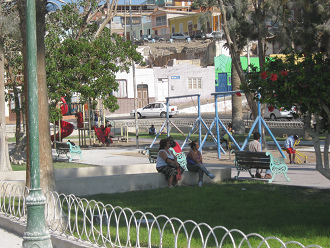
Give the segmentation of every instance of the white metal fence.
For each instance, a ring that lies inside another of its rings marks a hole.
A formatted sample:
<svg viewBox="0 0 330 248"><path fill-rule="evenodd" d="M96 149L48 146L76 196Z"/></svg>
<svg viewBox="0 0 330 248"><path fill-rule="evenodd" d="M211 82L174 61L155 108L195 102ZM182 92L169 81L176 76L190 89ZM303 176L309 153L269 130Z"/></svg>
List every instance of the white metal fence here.
<svg viewBox="0 0 330 248"><path fill-rule="evenodd" d="M73 237L78 241L88 241L92 247L190 247L194 248L198 247L265 247L269 248L276 247L302 247L306 248L311 247L323 248L321 246L313 245L305 246L297 241L284 242L276 237L265 237L256 233L245 234L241 231L237 229L228 229L222 226L212 227L205 223L197 223L191 220L182 221L177 218L170 218L164 215L156 216L149 212L145 213L117 206L113 206L109 204L105 205L103 203L79 198L73 195L58 194L57 192L46 192L46 219L50 232L62 235L66 237ZM25 200L30 189L18 187L18 186L0 182L0 213L23 223L27 221Z"/></svg>

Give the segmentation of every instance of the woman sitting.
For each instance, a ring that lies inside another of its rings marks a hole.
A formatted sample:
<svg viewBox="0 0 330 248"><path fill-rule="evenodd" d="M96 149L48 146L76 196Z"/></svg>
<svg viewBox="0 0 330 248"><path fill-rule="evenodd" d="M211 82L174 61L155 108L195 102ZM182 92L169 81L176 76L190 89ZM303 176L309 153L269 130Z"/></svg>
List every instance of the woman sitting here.
<svg viewBox="0 0 330 248"><path fill-rule="evenodd" d="M160 140L159 152L157 157L157 161L156 168L159 173L163 173L168 181L168 187L171 188L177 184L176 175L178 174L177 167L178 169L179 167L181 172L181 168L176 159L176 158L170 150L169 151L170 146L170 142L166 139L161 139L163 140Z"/></svg>
<svg viewBox="0 0 330 248"><path fill-rule="evenodd" d="M213 179L216 177L208 171L203 164L202 159L202 155L200 151L198 150L199 148L199 144L197 141L193 141L189 144L191 148L187 156L187 165L188 171L193 172L198 172L199 174L199 181L198 185L201 187L203 183L203 175L204 173L212 179Z"/></svg>
<svg viewBox="0 0 330 248"><path fill-rule="evenodd" d="M186 157L184 152L182 152L180 145L176 142L172 136L170 136L166 139L170 142L170 149L175 156L177 160L177 161L181 167L182 167L184 171L188 171L187 166L187 162Z"/></svg>

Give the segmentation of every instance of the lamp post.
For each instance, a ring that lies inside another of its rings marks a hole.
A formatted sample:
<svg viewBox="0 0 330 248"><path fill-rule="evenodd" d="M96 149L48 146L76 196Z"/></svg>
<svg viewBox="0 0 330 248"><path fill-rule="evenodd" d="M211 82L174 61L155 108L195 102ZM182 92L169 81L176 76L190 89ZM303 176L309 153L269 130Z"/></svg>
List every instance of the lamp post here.
<svg viewBox="0 0 330 248"><path fill-rule="evenodd" d="M39 137L38 98L37 71L37 50L36 43L37 45L36 32L36 7L35 0L26 0L26 18L27 62L28 103L29 139L30 171L31 176L30 183L30 192L26 199L27 211L27 227L23 237L23 248L41 247L42 248L51 248L52 246L49 233L46 227L45 216L45 205L46 201L44 196L41 191L40 184L39 146Z"/></svg>

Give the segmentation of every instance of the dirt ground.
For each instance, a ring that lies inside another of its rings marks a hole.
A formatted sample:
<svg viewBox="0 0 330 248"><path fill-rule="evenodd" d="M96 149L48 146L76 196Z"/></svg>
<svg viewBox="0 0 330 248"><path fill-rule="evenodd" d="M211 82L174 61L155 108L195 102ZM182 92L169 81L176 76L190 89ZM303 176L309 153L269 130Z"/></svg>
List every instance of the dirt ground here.
<svg viewBox="0 0 330 248"><path fill-rule="evenodd" d="M209 164L217 164L221 163L228 164L234 164L234 155L233 155L226 151L226 154L221 153L221 158L218 158L217 147L214 143L214 147L208 147L203 150L203 159L204 163ZM305 151L307 149L311 150L311 146L300 146L296 148L299 152L300 149L302 153L307 156L308 163L316 163L315 156L315 152ZM127 143L123 142L114 141L110 148L107 147L107 149L111 149L111 147L136 147L136 141L131 141ZM269 146L269 150L275 158L282 156L275 146ZM131 152L117 153L122 155L139 157L145 156L140 152L136 151L137 152ZM142 142L140 140L139 145L140 151L145 147L150 145L150 143ZM188 147L184 148L184 150L188 154ZM286 161L288 164L289 162L288 155ZM304 158L300 157L299 158L304 162ZM157 145L154 146L157 147Z"/></svg>

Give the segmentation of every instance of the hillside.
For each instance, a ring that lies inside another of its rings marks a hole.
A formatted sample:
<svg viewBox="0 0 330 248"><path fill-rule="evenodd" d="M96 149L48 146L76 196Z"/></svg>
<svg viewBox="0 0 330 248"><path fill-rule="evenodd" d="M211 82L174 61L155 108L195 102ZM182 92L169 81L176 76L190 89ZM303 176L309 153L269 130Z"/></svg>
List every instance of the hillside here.
<svg viewBox="0 0 330 248"><path fill-rule="evenodd" d="M213 51L214 44L211 40L207 39L208 40L193 40L189 42L183 41L178 41L170 43L169 41L164 42L150 43L146 43L142 45L138 48L145 57L149 59L146 63L148 67L159 66L166 66L170 59L185 60L201 59L201 66L209 65L213 64L213 58L210 51ZM211 61L209 57L212 57Z"/></svg>

